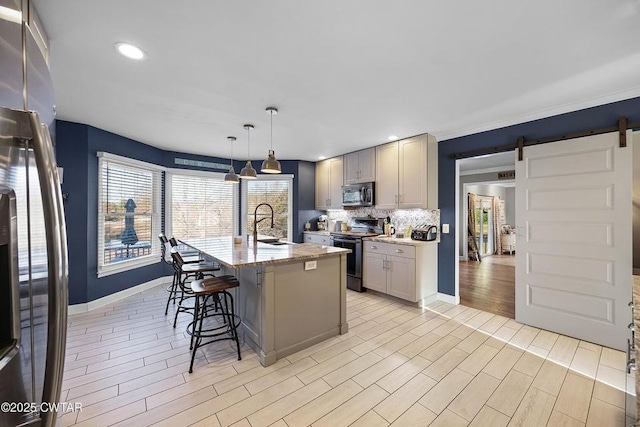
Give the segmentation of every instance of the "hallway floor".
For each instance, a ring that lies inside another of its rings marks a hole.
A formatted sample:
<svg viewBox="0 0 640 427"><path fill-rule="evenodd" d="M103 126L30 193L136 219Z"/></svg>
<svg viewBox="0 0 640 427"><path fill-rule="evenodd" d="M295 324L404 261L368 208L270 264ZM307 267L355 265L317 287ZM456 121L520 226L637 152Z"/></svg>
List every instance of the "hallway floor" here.
<svg viewBox="0 0 640 427"><path fill-rule="evenodd" d="M510 318L515 318L515 254L513 255L494 255L481 258L483 262L469 261L459 261L459 288L461 304Z"/></svg>
<svg viewBox="0 0 640 427"><path fill-rule="evenodd" d="M292 355L265 369L259 364L257 355L244 345L242 362L236 359L234 348L228 343L217 343L199 350L194 373L189 374L189 341L184 329L190 318L182 314L177 329L170 327L171 316L163 316L166 293L161 286L87 313L70 316L62 401L83 403L83 411L62 415L59 426L231 426L390 426L505 426L509 425L620 426L625 425L625 353L520 324L513 320L476 309L437 302L422 310L378 295L348 291L347 302L350 331Z"/></svg>

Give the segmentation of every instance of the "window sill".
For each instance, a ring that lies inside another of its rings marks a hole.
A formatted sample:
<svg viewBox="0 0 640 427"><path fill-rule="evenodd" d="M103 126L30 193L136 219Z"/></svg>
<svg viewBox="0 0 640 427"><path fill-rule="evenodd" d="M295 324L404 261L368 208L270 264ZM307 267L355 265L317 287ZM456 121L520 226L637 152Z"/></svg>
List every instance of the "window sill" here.
<svg viewBox="0 0 640 427"><path fill-rule="evenodd" d="M159 263L159 256L151 255L153 256L148 256L137 259L108 266L103 266L97 273L97 277L100 278L107 276L124 272L142 267Z"/></svg>

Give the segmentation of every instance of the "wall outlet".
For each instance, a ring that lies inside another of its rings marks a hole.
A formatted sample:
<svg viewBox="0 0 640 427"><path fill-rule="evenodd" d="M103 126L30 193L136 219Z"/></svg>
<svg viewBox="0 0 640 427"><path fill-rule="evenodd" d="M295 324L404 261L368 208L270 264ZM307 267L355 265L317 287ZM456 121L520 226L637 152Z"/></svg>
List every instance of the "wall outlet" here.
<svg viewBox="0 0 640 427"><path fill-rule="evenodd" d="M313 270L317 268L317 261L306 261L304 264L304 271Z"/></svg>
<svg viewBox="0 0 640 427"><path fill-rule="evenodd" d="M449 233L449 224L442 224L442 233L445 234Z"/></svg>

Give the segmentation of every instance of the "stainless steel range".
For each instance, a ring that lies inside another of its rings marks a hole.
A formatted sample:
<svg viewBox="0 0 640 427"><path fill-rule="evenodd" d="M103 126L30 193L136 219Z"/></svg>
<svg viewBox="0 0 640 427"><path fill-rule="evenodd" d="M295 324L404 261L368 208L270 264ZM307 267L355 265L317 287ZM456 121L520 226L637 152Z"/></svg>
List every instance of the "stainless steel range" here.
<svg viewBox="0 0 640 427"><path fill-rule="evenodd" d="M362 292L366 290L362 285L362 260L363 256L362 249L362 238L376 236L382 234L382 219L370 218L354 218L350 223L351 231L332 232L331 235L332 246L350 249L351 253L347 255L347 287L355 291Z"/></svg>

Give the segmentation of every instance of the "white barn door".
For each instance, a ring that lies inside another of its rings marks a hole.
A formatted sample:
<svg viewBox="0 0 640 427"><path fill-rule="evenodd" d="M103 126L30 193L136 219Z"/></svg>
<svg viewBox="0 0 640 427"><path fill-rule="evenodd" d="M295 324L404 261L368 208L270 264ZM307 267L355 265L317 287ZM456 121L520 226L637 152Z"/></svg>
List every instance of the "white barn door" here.
<svg viewBox="0 0 640 427"><path fill-rule="evenodd" d="M516 216L517 230L516 259L516 321L625 351L628 334L627 326L632 320L628 304L632 297L632 136L630 130L627 134L627 147L620 149L618 133L611 133L527 147L523 151L523 161L516 161Z"/></svg>

